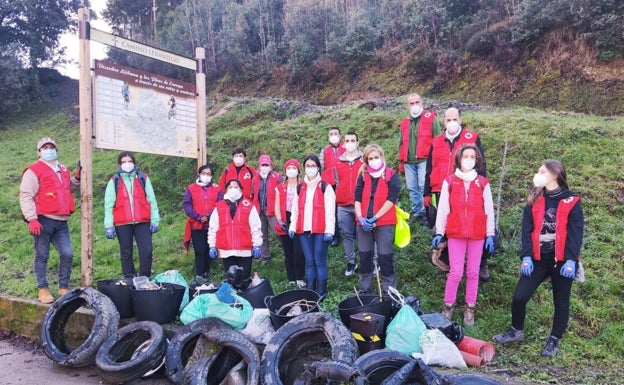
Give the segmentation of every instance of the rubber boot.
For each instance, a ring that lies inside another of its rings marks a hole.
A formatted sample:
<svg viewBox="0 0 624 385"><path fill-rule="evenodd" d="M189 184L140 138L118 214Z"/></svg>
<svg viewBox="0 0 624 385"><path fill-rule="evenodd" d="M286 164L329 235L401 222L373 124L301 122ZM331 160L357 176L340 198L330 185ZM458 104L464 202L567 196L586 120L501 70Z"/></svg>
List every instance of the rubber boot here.
<svg viewBox="0 0 624 385"><path fill-rule="evenodd" d="M316 280L312 279L308 279L306 283L306 289L314 291L316 291Z"/></svg>
<svg viewBox="0 0 624 385"><path fill-rule="evenodd" d="M319 302L321 302L326 296L327 295L326 290L327 284L327 280L319 280L317 281L316 282L317 286L317 290L316 290L320 297Z"/></svg>

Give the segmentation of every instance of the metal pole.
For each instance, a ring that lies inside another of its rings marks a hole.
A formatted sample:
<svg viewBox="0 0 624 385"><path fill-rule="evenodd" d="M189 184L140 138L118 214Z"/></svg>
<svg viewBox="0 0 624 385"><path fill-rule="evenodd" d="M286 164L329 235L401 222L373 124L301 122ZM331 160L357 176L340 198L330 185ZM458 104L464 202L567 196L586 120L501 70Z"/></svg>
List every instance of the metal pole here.
<svg viewBox="0 0 624 385"><path fill-rule="evenodd" d="M196 88L197 92L196 103L197 129L198 151L197 155L198 167L206 163L207 159L206 150L206 86L205 63L205 49L202 47L197 47L195 51L197 64L196 77Z"/></svg>

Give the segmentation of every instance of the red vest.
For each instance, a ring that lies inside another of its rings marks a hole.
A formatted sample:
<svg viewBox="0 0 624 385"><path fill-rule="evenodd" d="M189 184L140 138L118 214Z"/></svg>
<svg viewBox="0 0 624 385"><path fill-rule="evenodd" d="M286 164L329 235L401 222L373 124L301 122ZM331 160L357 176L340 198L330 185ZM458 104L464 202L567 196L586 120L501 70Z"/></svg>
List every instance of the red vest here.
<svg viewBox="0 0 624 385"><path fill-rule="evenodd" d="M417 132L416 157L422 159L427 159L433 140L433 123L436 117L435 112L424 111L421 115ZM402 120L400 125L401 131L401 145L398 156L400 162L404 163L408 161L409 135L411 118L407 117Z"/></svg>
<svg viewBox="0 0 624 385"><path fill-rule="evenodd" d="M219 182L221 188L225 194L226 190L225 185L229 180L236 179L241 183L242 189L243 197L248 199L252 199L252 190L251 186L253 177L256 173L254 169L245 164L241 168L238 174L236 168L233 163L230 163L224 170L221 175Z"/></svg>
<svg viewBox="0 0 624 385"><path fill-rule="evenodd" d="M354 198L357 179L359 171L364 162L359 158L352 162L346 161L339 161L335 166L339 182L336 187L336 204L339 206L348 206L354 204Z"/></svg>
<svg viewBox="0 0 624 385"><path fill-rule="evenodd" d="M38 161L29 167L38 178L39 188L34 198L37 215L69 215L75 211L75 207L74 198L70 189L70 174L68 169L59 164L60 174L60 180L56 172L43 161Z"/></svg>
<svg viewBox="0 0 624 385"><path fill-rule="evenodd" d="M388 199L389 192L388 183L396 172L393 169L386 167L385 172L379 179L373 200L373 213L379 212L379 210ZM363 181L364 181L362 193L361 211L363 216L367 216L372 187L372 178L369 173L363 173ZM389 225L393 225L397 223L396 211L394 208L387 211L382 217L377 219L376 226ZM358 226L361 226L361 222L357 221Z"/></svg>
<svg viewBox="0 0 624 385"><path fill-rule="evenodd" d="M430 175L430 180L431 192L440 192L442 187L443 181L454 172L454 158L457 151L461 145L471 143L476 143L479 134L468 130L462 129L461 133L454 141L453 149L450 148L450 143L445 140L445 135L444 133L437 136L433 139L432 146L432 167Z"/></svg>
<svg viewBox="0 0 624 385"><path fill-rule="evenodd" d="M345 145L341 143L336 147L337 151L334 155L334 146L330 145L326 146L323 150L323 154L324 170L332 168L338 161L341 155L343 155L346 151Z"/></svg>
<svg viewBox="0 0 624 385"><path fill-rule="evenodd" d="M267 205L265 214L268 216L275 216L275 187L280 183L281 177L276 171L271 171L267 177L266 186L266 199ZM253 203L259 213L261 212L259 196L259 192L261 183L261 176L257 174L253 177L251 186L252 190Z"/></svg>
<svg viewBox="0 0 624 385"><path fill-rule="evenodd" d="M470 183L468 192L465 189L464 181L454 175L450 175L447 179L449 194L449 199L450 211L447 218L446 233L448 238L484 239L486 235L487 219L484 208L483 191L489 180L482 176L478 176Z"/></svg>
<svg viewBox="0 0 624 385"><path fill-rule="evenodd" d="M560 200L557 207L555 223L555 257L556 261L565 261L565 243L567 239L567 227L569 215L574 206L581 199L577 196L572 196ZM532 207L533 221L533 231L531 235L533 248L533 258L540 261L540 243L539 239L542 227L545 210L545 198L539 195Z"/></svg>
<svg viewBox="0 0 624 385"><path fill-rule="evenodd" d="M221 190L219 186L211 183L204 188L196 183L188 185L188 189L191 195L193 210L202 216L208 216L212 212L216 205L219 193ZM207 229L208 223L203 223L192 218L188 218L192 230L198 230Z"/></svg>
<svg viewBox="0 0 624 385"><path fill-rule="evenodd" d="M219 218L219 229L216 235L216 245L217 249L230 250L251 250L253 246L250 226L249 221L250 214L253 204L248 200L243 198L238 203L235 215L233 219L230 214L230 205L224 200L217 202L216 207Z"/></svg>
<svg viewBox="0 0 624 385"><path fill-rule="evenodd" d="M130 204L130 200L129 193L123 180L120 178L117 188L115 205L113 208L113 219L114 225L123 225L131 223L137 223L150 222L151 218L151 205L147 199L145 191L136 173L133 179L132 199L133 205Z"/></svg>
<svg viewBox="0 0 624 385"><path fill-rule="evenodd" d="M286 204L288 192L288 181L286 180L276 186L278 195L279 193L280 208L279 208L282 219L282 222L286 223ZM285 231L283 231L278 222L275 226L275 230L278 235L284 235L289 234Z"/></svg>
<svg viewBox="0 0 624 385"><path fill-rule="evenodd" d="M312 213L313 218L312 221L312 233L317 234L325 234L325 213L324 192L321 185L322 183L320 180L314 190ZM302 181L298 194L298 215L296 227L296 233L300 234L304 232L303 228L305 212L305 206L307 190L307 184Z"/></svg>

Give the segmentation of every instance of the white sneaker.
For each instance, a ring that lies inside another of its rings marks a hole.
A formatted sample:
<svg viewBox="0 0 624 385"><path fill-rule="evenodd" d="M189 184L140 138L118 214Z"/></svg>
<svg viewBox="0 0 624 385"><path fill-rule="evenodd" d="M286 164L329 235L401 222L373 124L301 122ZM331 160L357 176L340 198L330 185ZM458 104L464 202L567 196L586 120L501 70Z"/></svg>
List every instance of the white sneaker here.
<svg viewBox="0 0 624 385"><path fill-rule="evenodd" d="M344 273L345 276L352 276L357 268L357 264L352 263L348 263L347 266L347 267Z"/></svg>
<svg viewBox="0 0 624 385"><path fill-rule="evenodd" d="M297 279L296 284L300 289L306 288L307 286L306 282L305 282L302 280L298 280Z"/></svg>

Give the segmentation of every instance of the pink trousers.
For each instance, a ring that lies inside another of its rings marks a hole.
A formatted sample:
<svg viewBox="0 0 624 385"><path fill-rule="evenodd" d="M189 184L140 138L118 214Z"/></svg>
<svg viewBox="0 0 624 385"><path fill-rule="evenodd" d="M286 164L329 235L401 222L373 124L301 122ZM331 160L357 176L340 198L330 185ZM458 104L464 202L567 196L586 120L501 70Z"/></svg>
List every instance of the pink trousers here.
<svg viewBox="0 0 624 385"><path fill-rule="evenodd" d="M484 242L484 239L479 240L475 240L464 238L448 238L448 247L450 270L447 278L444 298L444 302L448 304L454 304L456 300L458 287L463 277L464 267L464 262L466 265L466 303L470 305L476 304L477 298L479 279L479 272Z"/></svg>

